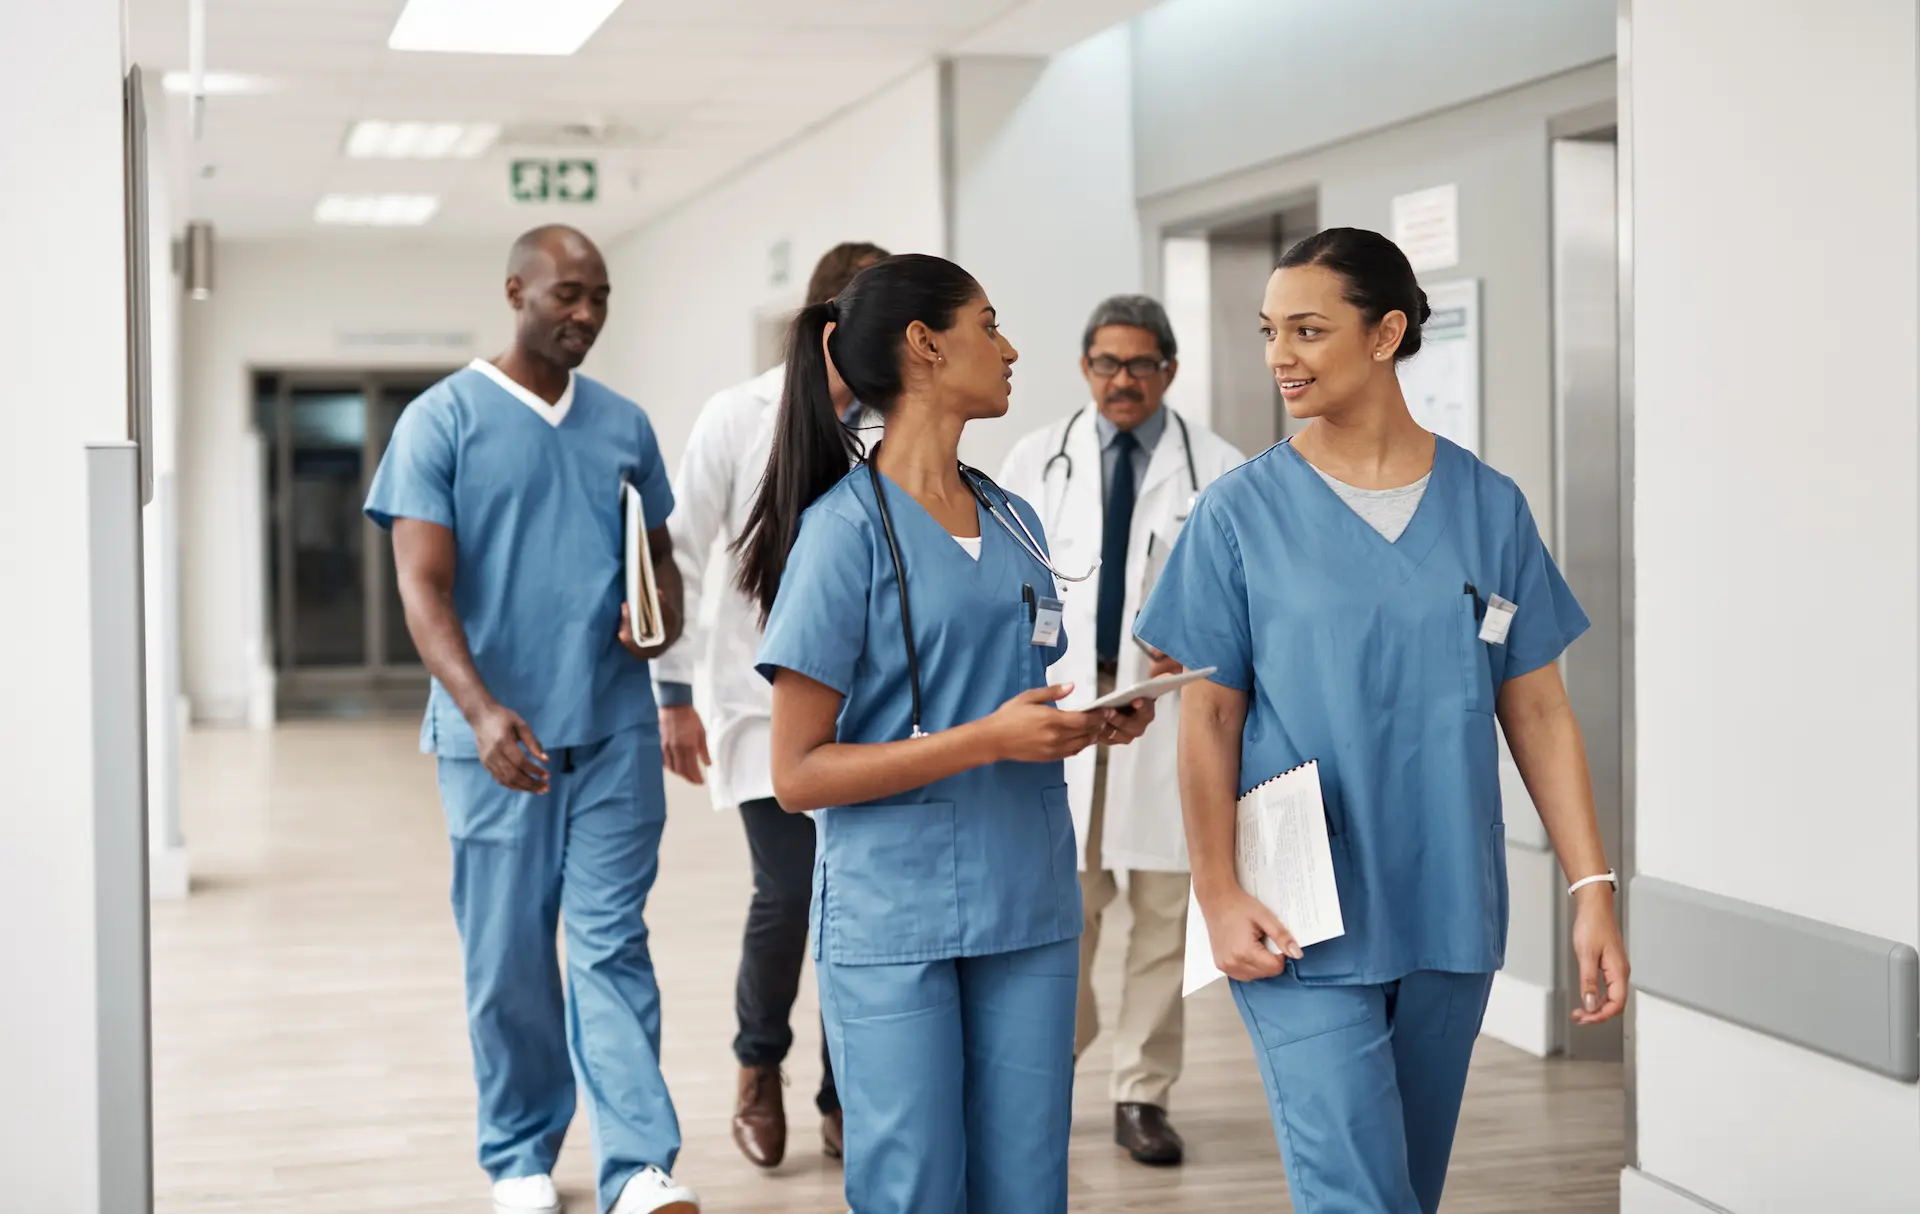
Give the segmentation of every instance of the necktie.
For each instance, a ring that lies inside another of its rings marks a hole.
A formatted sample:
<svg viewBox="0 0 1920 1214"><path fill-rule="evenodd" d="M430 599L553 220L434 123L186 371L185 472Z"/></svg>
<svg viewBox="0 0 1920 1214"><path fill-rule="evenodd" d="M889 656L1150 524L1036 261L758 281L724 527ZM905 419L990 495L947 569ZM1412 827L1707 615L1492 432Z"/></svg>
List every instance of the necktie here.
<svg viewBox="0 0 1920 1214"><path fill-rule="evenodd" d="M1110 480L1105 511L1097 611L1097 657L1104 662L1116 659L1120 650L1124 604L1128 544L1135 503L1135 478L1133 454L1139 444L1130 431L1120 431L1112 444L1116 457Z"/></svg>

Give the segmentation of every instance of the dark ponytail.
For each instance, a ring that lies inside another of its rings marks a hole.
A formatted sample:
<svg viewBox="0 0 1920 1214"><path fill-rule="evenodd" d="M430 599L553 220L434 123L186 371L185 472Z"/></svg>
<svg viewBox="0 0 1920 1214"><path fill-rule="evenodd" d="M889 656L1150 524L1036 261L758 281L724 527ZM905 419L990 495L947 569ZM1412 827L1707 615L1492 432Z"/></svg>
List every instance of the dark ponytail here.
<svg viewBox="0 0 1920 1214"><path fill-rule="evenodd" d="M763 626L805 509L844 476L858 453L852 431L842 423L831 398L823 342L826 326L838 318L836 300L808 305L797 315L789 335L785 382L768 463L744 530L734 545L739 559L738 588L760 605Z"/></svg>
<svg viewBox="0 0 1920 1214"><path fill-rule="evenodd" d="M1406 329L1396 352L1396 360L1403 361L1416 355L1422 346L1422 327L1431 316L1427 298L1405 254L1393 241L1376 232L1353 228L1332 228L1302 240L1287 251L1279 262L1280 269L1319 265L1339 275L1345 281L1344 299L1360 311L1369 326L1377 326L1388 313L1399 310L1406 318Z"/></svg>
<svg viewBox="0 0 1920 1214"><path fill-rule="evenodd" d="M835 298L806 307L798 314L790 331L785 384L768 464L744 530L732 546L739 560L736 587L759 605L763 624L772 607L804 510L842 479L863 452L834 407L827 372L827 356L862 407L887 415L903 390L903 338L909 325L918 320L938 333L952 329L957 311L981 292L975 280L957 265L935 256L905 255L884 259L861 271ZM823 352L823 338L830 322L835 328Z"/></svg>

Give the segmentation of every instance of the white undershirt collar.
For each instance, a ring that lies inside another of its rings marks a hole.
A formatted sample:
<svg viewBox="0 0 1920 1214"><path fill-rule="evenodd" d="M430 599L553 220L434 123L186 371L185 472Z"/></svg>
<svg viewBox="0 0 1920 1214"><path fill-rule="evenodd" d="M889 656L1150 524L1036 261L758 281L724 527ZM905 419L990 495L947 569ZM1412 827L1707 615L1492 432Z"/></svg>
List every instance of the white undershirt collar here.
<svg viewBox="0 0 1920 1214"><path fill-rule="evenodd" d="M475 358L468 368L483 373L502 389L525 404L550 425L558 428L570 411L574 402L576 377L572 371L568 372L567 384L559 400L551 405L510 377L498 367L485 359Z"/></svg>

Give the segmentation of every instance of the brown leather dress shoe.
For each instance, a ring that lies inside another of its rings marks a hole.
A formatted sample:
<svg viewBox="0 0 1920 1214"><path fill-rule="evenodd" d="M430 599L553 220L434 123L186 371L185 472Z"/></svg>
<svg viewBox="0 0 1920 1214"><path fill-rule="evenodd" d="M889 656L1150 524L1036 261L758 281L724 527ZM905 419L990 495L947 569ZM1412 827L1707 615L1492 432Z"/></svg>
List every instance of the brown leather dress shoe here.
<svg viewBox="0 0 1920 1214"><path fill-rule="evenodd" d="M743 1067L740 1072L736 1111L732 1120L732 1137L744 1156L757 1167L770 1168L778 1166L784 1158L787 1139L787 1127L782 1093L783 1079L778 1067Z"/></svg>
<svg viewBox="0 0 1920 1214"><path fill-rule="evenodd" d="M1143 1164L1155 1166L1172 1166L1182 1163L1184 1148L1183 1140L1170 1124L1165 1110L1153 1105L1138 1103L1121 1103L1116 1105L1115 1122L1115 1142L1129 1152L1132 1159Z"/></svg>
<svg viewBox="0 0 1920 1214"><path fill-rule="evenodd" d="M823 1152L827 1157L836 1160L842 1160L844 1155L843 1112L838 1108L829 1113L823 1114L822 1124Z"/></svg>

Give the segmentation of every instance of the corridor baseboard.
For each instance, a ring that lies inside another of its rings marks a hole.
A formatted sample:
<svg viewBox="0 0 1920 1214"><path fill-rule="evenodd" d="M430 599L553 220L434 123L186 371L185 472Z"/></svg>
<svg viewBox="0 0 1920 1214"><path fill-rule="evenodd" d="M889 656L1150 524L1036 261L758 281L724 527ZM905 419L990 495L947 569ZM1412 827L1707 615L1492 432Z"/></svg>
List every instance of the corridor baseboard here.
<svg viewBox="0 0 1920 1214"><path fill-rule="evenodd" d="M1620 1214L1730 1214L1726 1210L1630 1166L1622 1170Z"/></svg>
<svg viewBox="0 0 1920 1214"><path fill-rule="evenodd" d="M177 847L149 851L149 899L159 901L185 900L190 890L190 868L187 851Z"/></svg>
<svg viewBox="0 0 1920 1214"><path fill-rule="evenodd" d="M1553 991L1503 972L1495 975L1481 1032L1539 1058L1559 1051Z"/></svg>

